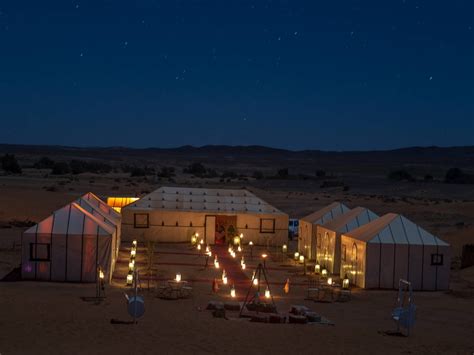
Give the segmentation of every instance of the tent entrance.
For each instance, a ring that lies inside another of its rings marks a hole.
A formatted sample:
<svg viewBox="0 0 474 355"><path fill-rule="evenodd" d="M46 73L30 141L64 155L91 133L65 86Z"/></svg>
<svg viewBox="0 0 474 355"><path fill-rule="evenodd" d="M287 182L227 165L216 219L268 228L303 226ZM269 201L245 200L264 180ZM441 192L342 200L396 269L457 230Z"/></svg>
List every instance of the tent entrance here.
<svg viewBox="0 0 474 355"><path fill-rule="evenodd" d="M221 245L225 244L231 241L231 239L236 235L237 231L236 227L237 223L237 216L231 216L219 215L215 217L215 236L214 243Z"/></svg>

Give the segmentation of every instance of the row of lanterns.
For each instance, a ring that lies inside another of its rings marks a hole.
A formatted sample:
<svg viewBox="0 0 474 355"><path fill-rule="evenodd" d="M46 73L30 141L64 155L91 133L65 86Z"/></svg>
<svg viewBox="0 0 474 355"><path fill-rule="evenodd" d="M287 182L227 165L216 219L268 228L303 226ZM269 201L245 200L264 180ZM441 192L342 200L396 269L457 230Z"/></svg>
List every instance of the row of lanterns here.
<svg viewBox="0 0 474 355"><path fill-rule="evenodd" d="M135 269L135 263L137 248L137 240L133 240L131 249L130 254L129 265L129 269L126 280L126 284L128 285L132 285L133 283L133 277Z"/></svg>

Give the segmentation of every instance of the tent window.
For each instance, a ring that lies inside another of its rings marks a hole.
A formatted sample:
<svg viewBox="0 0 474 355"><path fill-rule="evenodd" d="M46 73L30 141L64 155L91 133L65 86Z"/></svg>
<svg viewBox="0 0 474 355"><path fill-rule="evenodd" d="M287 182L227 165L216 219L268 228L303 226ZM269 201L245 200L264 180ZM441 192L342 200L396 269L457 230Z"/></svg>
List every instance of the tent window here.
<svg viewBox="0 0 474 355"><path fill-rule="evenodd" d="M442 257L445 255L441 254L431 254L431 265L435 266L439 266L443 265L444 258Z"/></svg>
<svg viewBox="0 0 474 355"><path fill-rule="evenodd" d="M135 213L134 216L134 228L149 228L149 214L145 213Z"/></svg>
<svg viewBox="0 0 474 355"><path fill-rule="evenodd" d="M260 221L260 233L275 233L275 219L263 218L261 218Z"/></svg>
<svg viewBox="0 0 474 355"><path fill-rule="evenodd" d="M48 243L30 243L30 261L50 261L50 244Z"/></svg>

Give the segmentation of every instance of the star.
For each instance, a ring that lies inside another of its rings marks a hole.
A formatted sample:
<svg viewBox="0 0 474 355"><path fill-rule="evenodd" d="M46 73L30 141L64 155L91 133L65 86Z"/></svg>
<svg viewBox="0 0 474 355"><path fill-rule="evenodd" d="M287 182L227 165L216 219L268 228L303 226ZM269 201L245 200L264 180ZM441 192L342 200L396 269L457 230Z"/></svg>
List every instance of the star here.
<svg viewBox="0 0 474 355"><path fill-rule="evenodd" d="M81 57L83 57L83 53L81 51L80 56Z"/></svg>
<svg viewBox="0 0 474 355"><path fill-rule="evenodd" d="M75 7L77 10L79 8L79 4L76 4Z"/></svg>
<svg viewBox="0 0 474 355"><path fill-rule="evenodd" d="M433 78L431 75L429 78L430 82Z"/></svg>
<svg viewBox="0 0 474 355"><path fill-rule="evenodd" d="M296 30L294 33L295 36L299 34L298 33Z"/></svg>

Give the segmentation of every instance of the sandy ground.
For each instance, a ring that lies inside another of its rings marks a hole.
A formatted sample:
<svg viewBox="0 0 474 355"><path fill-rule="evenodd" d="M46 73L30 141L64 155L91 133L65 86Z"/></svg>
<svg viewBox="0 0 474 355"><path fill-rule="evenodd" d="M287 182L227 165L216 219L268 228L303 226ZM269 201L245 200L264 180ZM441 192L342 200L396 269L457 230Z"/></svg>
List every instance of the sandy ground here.
<svg viewBox="0 0 474 355"><path fill-rule="evenodd" d="M268 263L271 288L280 311L287 311L292 304L304 304L334 322L334 326L312 325L282 325L258 324L235 318L236 314L228 314L229 320L213 318L210 312L202 310L210 299L228 300L228 288L222 287L218 295L212 295L210 279L221 274L213 269L203 270L202 256L181 254L190 252L186 245L158 245L156 261L160 280L171 279L178 270L184 279L192 281L193 297L185 300L167 301L156 298L153 291L143 291L146 302L146 315L135 325L110 325L111 318L128 320L123 292L126 291L121 280L122 264L117 267L117 281L106 289L107 299L103 304L96 305L82 301L80 297L94 295L95 285L27 282L0 282L0 354L69 354L200 353L353 353L472 354L474 350L474 268L452 271L451 291L445 292L415 292L415 299L418 309L416 326L410 338L385 336L382 332L396 329L389 315L396 302L396 291L370 291L354 290L352 301L344 303L316 303L304 300L305 290L305 277L297 275L302 270L295 266L283 267L285 263L274 256ZM428 197L423 198L395 197L393 201L377 195L321 191L292 191L288 188L250 187L259 196L295 217L300 217L336 199L343 199L351 206L366 206L381 214L391 211L402 213L453 245L454 256L459 256L463 244L474 243L474 202L458 200L446 201ZM112 179L97 177L82 177L78 180L61 184L65 179L54 179L38 176L20 178L0 177L0 222L7 224L11 219L39 221L56 209L89 190L101 195L118 194L115 185L119 185L120 194L128 195L153 190L158 185L143 181L117 183ZM0 228L0 278L20 263L18 243L23 228ZM288 277L292 285L289 295L285 295L281 286ZM257 263L249 261L247 273L248 277ZM43 187L58 186L55 192L48 191ZM171 254L159 254L169 250Z"/></svg>

